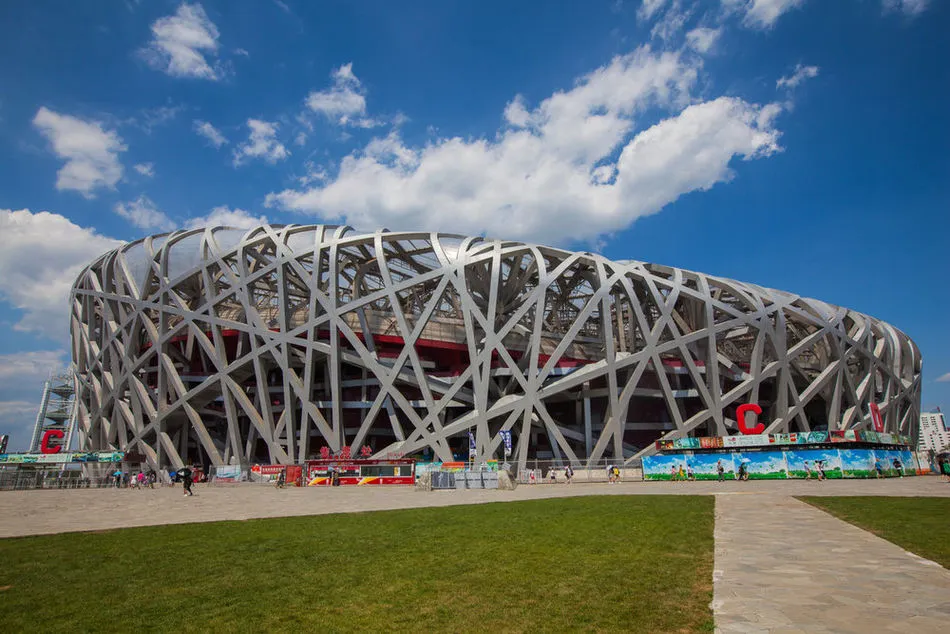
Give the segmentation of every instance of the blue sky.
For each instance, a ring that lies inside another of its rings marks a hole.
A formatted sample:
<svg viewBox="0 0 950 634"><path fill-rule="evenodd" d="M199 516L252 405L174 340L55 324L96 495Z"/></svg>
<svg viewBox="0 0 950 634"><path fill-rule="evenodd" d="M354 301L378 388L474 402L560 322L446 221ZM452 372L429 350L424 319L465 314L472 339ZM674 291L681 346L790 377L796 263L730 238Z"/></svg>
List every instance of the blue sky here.
<svg viewBox="0 0 950 634"><path fill-rule="evenodd" d="M786 290L853 308L891 322L918 342L924 356L923 407L950 406L950 341L946 335L950 184L950 69L950 3L933 0L648 0L644 2L329 2L231 0L227 2L45 2L7 1L0 8L0 432L14 434L13 447L26 442L45 375L68 360L65 294L80 266L117 243L168 229L209 222L245 225L264 219L280 223L346 222L360 228L441 229L595 250L609 257L659 262Z"/></svg>

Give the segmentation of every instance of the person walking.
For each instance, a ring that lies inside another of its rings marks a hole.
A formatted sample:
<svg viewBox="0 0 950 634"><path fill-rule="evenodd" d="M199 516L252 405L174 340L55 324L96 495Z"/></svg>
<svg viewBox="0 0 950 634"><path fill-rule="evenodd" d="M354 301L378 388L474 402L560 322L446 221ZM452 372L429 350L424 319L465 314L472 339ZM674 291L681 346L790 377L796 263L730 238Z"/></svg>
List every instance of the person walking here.
<svg viewBox="0 0 950 634"><path fill-rule="evenodd" d="M284 488L286 477L286 469L282 469L278 474L276 481L276 488L280 489Z"/></svg>
<svg viewBox="0 0 950 634"><path fill-rule="evenodd" d="M183 496L193 496L192 488L193 478L192 470L186 466L178 472L183 484L184 491Z"/></svg>
<svg viewBox="0 0 950 634"><path fill-rule="evenodd" d="M812 470L808 460L804 460L805 479L807 480L811 480L812 478Z"/></svg>
<svg viewBox="0 0 950 634"><path fill-rule="evenodd" d="M904 476L904 472L902 462L898 458L894 458L893 463L894 468L898 473L901 478L905 477Z"/></svg>
<svg viewBox="0 0 950 634"><path fill-rule="evenodd" d="M815 462L818 479L818 481L824 481L826 478L824 470L824 460L816 460Z"/></svg>
<svg viewBox="0 0 950 634"><path fill-rule="evenodd" d="M717 461L717 467L718 481L723 483L724 479L724 466L721 459Z"/></svg>
<svg viewBox="0 0 950 634"><path fill-rule="evenodd" d="M878 457L874 462L875 474L877 479L884 477L883 466L881 461Z"/></svg>
<svg viewBox="0 0 950 634"><path fill-rule="evenodd" d="M691 463L687 463L687 468L686 466L687 471L686 476L688 481L695 481L695 474L693 470Z"/></svg>
<svg viewBox="0 0 950 634"><path fill-rule="evenodd" d="M565 469L566 484L572 484L572 479L574 475L574 471L572 465L568 464Z"/></svg>
<svg viewBox="0 0 950 634"><path fill-rule="evenodd" d="M944 460L942 464L942 472L947 482L950 482L950 460Z"/></svg>

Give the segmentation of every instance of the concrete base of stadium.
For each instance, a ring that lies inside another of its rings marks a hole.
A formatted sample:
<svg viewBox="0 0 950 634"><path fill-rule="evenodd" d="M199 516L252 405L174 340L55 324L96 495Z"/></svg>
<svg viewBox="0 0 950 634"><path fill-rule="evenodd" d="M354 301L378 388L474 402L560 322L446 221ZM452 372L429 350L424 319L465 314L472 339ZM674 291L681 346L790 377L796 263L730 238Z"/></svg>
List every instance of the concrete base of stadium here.
<svg viewBox="0 0 950 634"><path fill-rule="evenodd" d="M88 489L0 492L0 537L114 529L124 527L471 504L589 495L716 495L715 563L713 608L718 631L725 633L768 632L901 632L938 631L950 618L950 571L792 498L798 495L850 496L855 495L950 497L950 484L935 476L880 480L705 482L623 482L616 484L543 484L518 486L516 490L475 490L420 492L411 487L329 487L276 489L266 485L195 485L195 497L185 497L180 486L145 490Z"/></svg>

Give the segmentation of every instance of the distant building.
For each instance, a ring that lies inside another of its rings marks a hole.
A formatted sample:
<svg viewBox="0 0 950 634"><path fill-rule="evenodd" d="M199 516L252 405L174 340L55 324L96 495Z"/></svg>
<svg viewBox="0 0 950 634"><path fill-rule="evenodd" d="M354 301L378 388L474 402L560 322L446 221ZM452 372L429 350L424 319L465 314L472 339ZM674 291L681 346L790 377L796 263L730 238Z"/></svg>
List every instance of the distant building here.
<svg viewBox="0 0 950 634"><path fill-rule="evenodd" d="M935 452L939 452L943 450L950 450L950 430L947 429L944 413L936 412L921 413L919 433L918 451L934 450Z"/></svg>

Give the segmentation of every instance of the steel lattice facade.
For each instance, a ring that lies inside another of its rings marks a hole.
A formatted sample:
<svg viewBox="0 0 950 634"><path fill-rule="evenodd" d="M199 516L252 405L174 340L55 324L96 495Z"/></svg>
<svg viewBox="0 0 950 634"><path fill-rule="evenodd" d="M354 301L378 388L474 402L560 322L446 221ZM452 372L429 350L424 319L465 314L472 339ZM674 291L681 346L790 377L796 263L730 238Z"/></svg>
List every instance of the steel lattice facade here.
<svg viewBox="0 0 950 634"><path fill-rule="evenodd" d="M674 268L516 242L430 233L358 232L346 226L263 226L246 231L221 227L174 232L133 242L101 257L79 275L71 295L72 352L79 389L78 433L82 449L138 451L157 467L199 463L299 463L326 446L332 451L370 446L376 454L428 455L443 460L467 454L471 430L479 457L501 457L501 430L511 430L514 442L513 460L522 465L530 458L632 461L651 450L656 439L736 433L735 410L742 403L759 403L769 433L870 426L870 404L878 403L887 431L918 435L921 359L916 345L898 329L861 313L779 291Z"/></svg>

